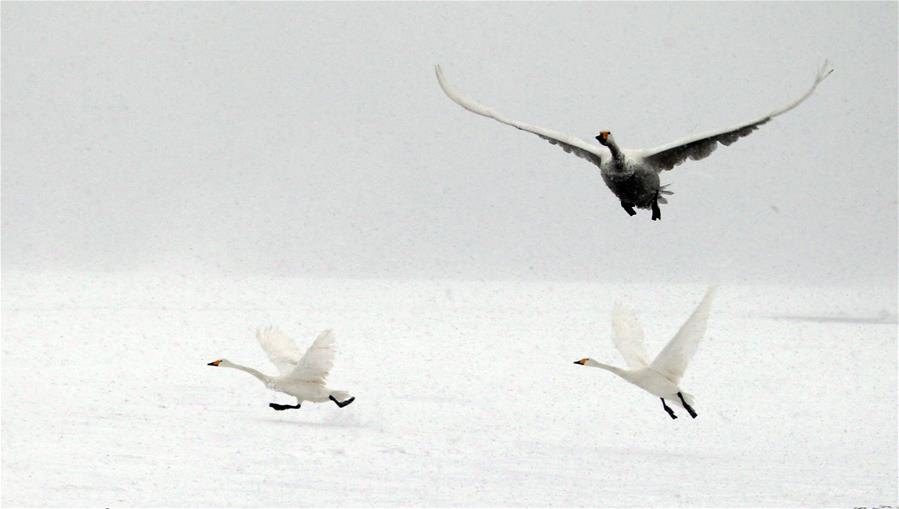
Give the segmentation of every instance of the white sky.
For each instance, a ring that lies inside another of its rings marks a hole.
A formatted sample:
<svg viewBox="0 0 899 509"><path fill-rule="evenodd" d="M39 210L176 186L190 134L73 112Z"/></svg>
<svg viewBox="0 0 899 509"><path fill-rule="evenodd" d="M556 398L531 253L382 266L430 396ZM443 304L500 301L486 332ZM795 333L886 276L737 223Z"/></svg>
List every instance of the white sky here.
<svg viewBox="0 0 899 509"><path fill-rule="evenodd" d="M897 284L897 3L518 3L510 4L2 3L2 261L4 269L213 271L372 277L526 278L657 281L718 277L810 284ZM511 117L591 139L599 130L611 129L621 146L637 148L663 144L693 132L721 128L762 115L803 93L825 56L837 69L806 103L703 161L687 163L662 176L675 193L655 224L646 212L628 218L592 166L530 135L464 111L441 94L432 67L441 62L450 81L467 94Z"/></svg>

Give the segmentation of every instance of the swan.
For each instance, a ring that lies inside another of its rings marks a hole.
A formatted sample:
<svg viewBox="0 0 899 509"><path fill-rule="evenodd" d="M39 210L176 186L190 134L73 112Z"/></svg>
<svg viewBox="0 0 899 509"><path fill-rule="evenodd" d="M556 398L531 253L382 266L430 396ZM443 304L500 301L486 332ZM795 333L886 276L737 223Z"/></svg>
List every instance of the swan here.
<svg viewBox="0 0 899 509"><path fill-rule="evenodd" d="M292 340L276 328L269 327L262 330L257 330L256 337L260 345L280 372L280 376L268 376L254 369L231 362L225 359L219 359L207 364L209 366L232 368L247 372L262 382L269 389L296 397L296 405L285 405L269 402L270 407L277 411L300 408L302 403L306 401L316 402L333 401L340 409L350 404L356 399L344 391L330 389L325 385L328 374L333 365L336 348L335 336L332 330L326 330L320 333L306 352L302 355Z"/></svg>
<svg viewBox="0 0 899 509"><path fill-rule="evenodd" d="M613 310L612 331L613 342L626 362L628 370L604 364L589 358L583 358L574 362L576 364L604 369L613 373L654 395L660 397L664 409L672 419L678 418L665 401L670 401L674 404L683 408L695 419L697 414L693 407L694 401L692 395L682 391L679 385L685 370L707 328L707 322L713 298L716 290L715 286L710 286L699 305L673 338L650 364L647 359L643 344L644 333L636 316L631 310L617 304Z"/></svg>
<svg viewBox="0 0 899 509"><path fill-rule="evenodd" d="M697 160L704 159L716 149L719 143L727 146L746 136L775 117L791 110L808 98L816 88L833 70L826 60L818 72L811 88L794 101L757 119L724 129L691 135L667 144L648 149L620 149L610 131L601 131L595 138L600 145L589 143L579 138L553 130L513 120L459 93L448 82L440 66L436 66L437 79L445 94L464 109L536 135L554 145L558 145L565 151L586 160L599 167L604 182L620 201L621 206L631 217L636 214L634 208L651 208L653 221L662 219L658 203L668 203L664 196L673 194L660 184L659 172L672 169L688 159Z"/></svg>

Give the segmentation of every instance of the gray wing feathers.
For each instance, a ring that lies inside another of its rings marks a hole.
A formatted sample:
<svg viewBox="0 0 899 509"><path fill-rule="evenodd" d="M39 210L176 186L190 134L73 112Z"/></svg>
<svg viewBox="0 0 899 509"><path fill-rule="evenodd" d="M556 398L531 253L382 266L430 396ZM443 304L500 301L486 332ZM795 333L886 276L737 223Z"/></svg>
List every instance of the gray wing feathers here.
<svg viewBox="0 0 899 509"><path fill-rule="evenodd" d="M553 145L556 145L563 149L566 153L570 153L578 157L588 161L600 167L601 163L601 157L589 151L569 143L564 142L554 138L540 134L536 135ZM520 127L517 128L519 129L528 131Z"/></svg>
<svg viewBox="0 0 899 509"><path fill-rule="evenodd" d="M717 149L719 143L723 145L728 146L743 137L747 136L771 119L770 116L728 132L712 135L643 157L644 160L657 171L670 170L688 159L699 160L706 158Z"/></svg>
<svg viewBox="0 0 899 509"><path fill-rule="evenodd" d="M565 152L573 154L594 164L599 166L603 157L608 153L605 147L589 143L579 138L552 130L528 124L507 118L492 109L462 95L451 86L446 79L440 66L438 64L435 69L438 81L443 91L449 98L468 111L490 118L502 123L534 134L554 145L560 146Z"/></svg>
<svg viewBox="0 0 899 509"><path fill-rule="evenodd" d="M719 143L727 146L748 135L775 117L793 109L807 99L821 82L833 71L826 60L816 75L813 85L802 96L785 106L758 119L739 126L720 131L695 135L666 145L643 151L642 156L644 161L658 171L669 170L688 159L699 160L707 157L717 149Z"/></svg>

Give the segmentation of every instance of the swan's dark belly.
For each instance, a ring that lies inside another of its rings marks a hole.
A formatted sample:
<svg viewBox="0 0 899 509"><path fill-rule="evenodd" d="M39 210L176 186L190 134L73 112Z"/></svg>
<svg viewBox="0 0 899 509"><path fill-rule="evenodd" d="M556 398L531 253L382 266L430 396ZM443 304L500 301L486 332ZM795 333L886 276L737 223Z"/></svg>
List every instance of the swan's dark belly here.
<svg viewBox="0 0 899 509"><path fill-rule="evenodd" d="M648 208L656 197L659 190L660 181L657 173L652 170L648 171L639 169L629 174L603 173L603 179L611 191L623 202L633 204L639 208Z"/></svg>

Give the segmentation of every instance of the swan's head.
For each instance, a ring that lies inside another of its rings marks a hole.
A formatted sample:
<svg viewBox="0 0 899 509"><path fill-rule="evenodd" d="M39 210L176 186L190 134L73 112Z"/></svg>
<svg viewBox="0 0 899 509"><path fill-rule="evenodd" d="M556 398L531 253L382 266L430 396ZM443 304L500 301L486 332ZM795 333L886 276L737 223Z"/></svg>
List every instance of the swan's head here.
<svg viewBox="0 0 899 509"><path fill-rule="evenodd" d="M217 367L221 365L227 365L228 363L229 362L223 359L219 359L206 364L209 366L213 366Z"/></svg>
<svg viewBox="0 0 899 509"><path fill-rule="evenodd" d="M608 146L608 145L612 139L610 131L601 131L595 138L601 145Z"/></svg>
<svg viewBox="0 0 899 509"><path fill-rule="evenodd" d="M574 362L574 364L585 365L591 360L588 358L583 358L579 360Z"/></svg>

